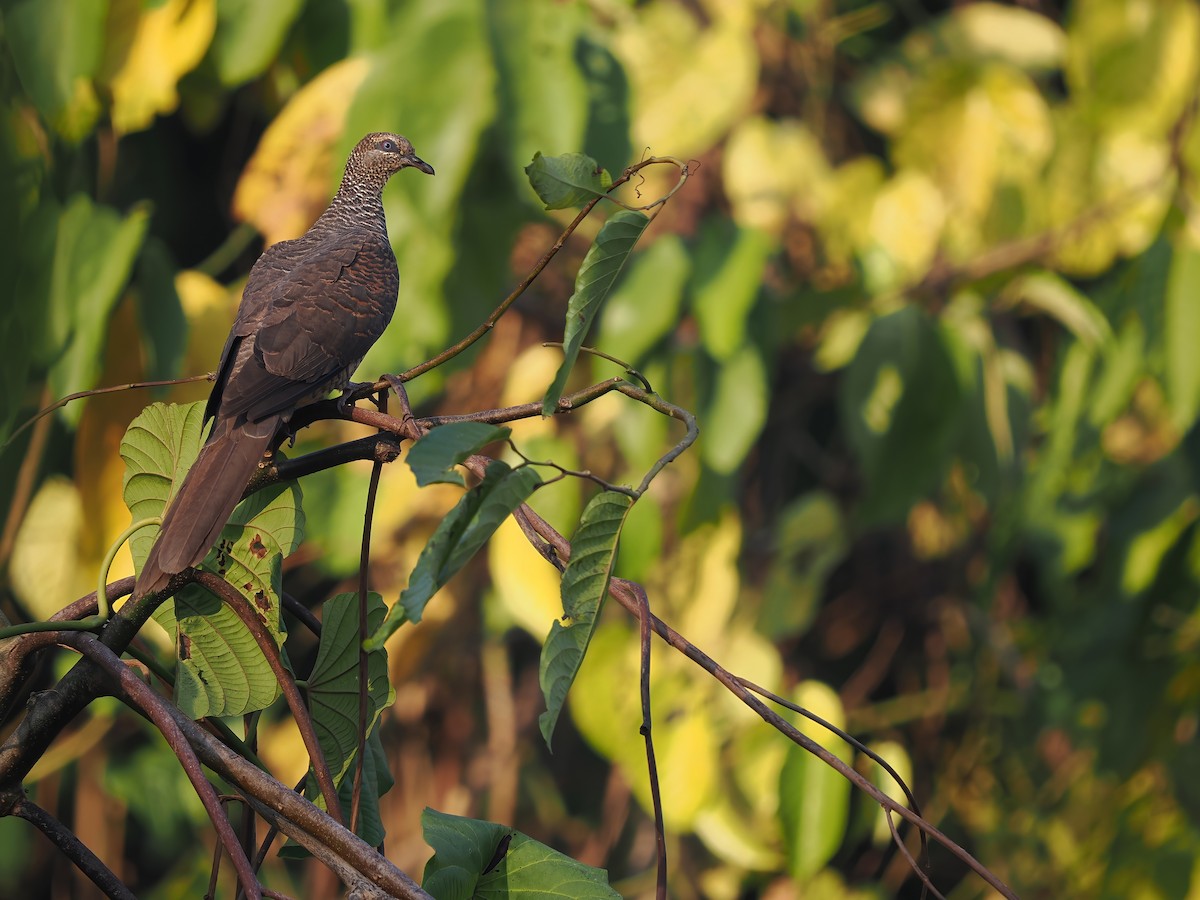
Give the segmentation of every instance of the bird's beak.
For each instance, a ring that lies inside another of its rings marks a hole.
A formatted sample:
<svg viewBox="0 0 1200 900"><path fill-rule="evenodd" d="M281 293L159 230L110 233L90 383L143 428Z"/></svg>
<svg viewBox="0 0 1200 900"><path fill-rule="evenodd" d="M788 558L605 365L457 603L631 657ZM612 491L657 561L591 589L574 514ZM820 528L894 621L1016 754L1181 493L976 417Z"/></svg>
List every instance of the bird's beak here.
<svg viewBox="0 0 1200 900"><path fill-rule="evenodd" d="M426 174L431 175L435 174L434 168L429 164L415 155L410 155L403 158L407 167L414 167Z"/></svg>

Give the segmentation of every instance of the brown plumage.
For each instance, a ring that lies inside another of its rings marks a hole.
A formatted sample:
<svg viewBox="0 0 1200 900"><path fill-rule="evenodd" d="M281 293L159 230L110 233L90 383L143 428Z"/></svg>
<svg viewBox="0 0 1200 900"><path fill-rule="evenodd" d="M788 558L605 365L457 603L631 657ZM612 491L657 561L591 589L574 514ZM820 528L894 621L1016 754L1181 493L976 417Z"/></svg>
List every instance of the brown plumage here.
<svg viewBox="0 0 1200 900"><path fill-rule="evenodd" d="M407 139L391 133L372 133L363 138L350 155L339 190L328 208L303 237L275 244L263 253L249 274L236 319L223 350L204 418L214 420L212 432L166 513L161 530L137 579L135 597L162 590L173 575L201 562L218 537L265 452L297 408L342 387L390 321L395 308L399 281L395 258L388 239L381 195L389 176L409 166L431 175L435 170L416 155Z"/></svg>

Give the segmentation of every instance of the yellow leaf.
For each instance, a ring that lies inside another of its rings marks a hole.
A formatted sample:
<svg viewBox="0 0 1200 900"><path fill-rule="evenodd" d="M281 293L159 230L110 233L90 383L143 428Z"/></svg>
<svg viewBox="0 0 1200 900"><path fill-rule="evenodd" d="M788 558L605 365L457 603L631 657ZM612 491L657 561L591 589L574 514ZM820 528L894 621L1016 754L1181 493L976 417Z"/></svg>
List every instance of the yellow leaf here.
<svg viewBox="0 0 1200 900"><path fill-rule="evenodd" d="M729 138L723 160L724 185L734 209L734 217L741 225L779 233L793 208L810 222L823 207L828 188L830 167L819 142L805 124L795 120L773 121L760 116L740 122Z"/></svg>
<svg viewBox="0 0 1200 900"><path fill-rule="evenodd" d="M1068 25L1069 51L1065 73L1070 94L1091 109L1093 116L1111 127L1136 130L1148 136L1165 138L1194 94L1200 59L1195 49L1200 42L1200 7L1192 0L1091 0L1074 4Z"/></svg>
<svg viewBox="0 0 1200 900"><path fill-rule="evenodd" d="M176 275L175 286L189 326L187 347L182 368L185 375L194 375L213 371L217 366L227 333L235 317L238 300L236 293L205 274L194 270L183 270ZM171 395L172 402L184 403L206 398L213 387L208 381L173 388Z"/></svg>
<svg viewBox="0 0 1200 900"><path fill-rule="evenodd" d="M216 0L166 0L160 4L143 6L129 2L117 4L110 19L117 29L129 28L133 37L118 33L109 40L114 45L129 41L128 50L111 79L113 127L119 133L128 133L149 127L156 115L173 112L179 105L178 81L199 63L211 42L216 26ZM140 14L133 20L134 8L140 6Z"/></svg>
<svg viewBox="0 0 1200 900"><path fill-rule="evenodd" d="M694 573L694 580L683 578L676 583L684 587L684 597L673 590L670 595L677 601L676 608L684 611L679 630L700 647L722 646L728 638L728 625L736 604L740 588L737 564L742 535L740 519L733 512L727 512L717 525L699 529L687 538L681 556L692 558L693 562L686 570Z"/></svg>
<svg viewBox="0 0 1200 900"><path fill-rule="evenodd" d="M342 132L350 100L369 71L369 63L365 57L344 60L328 68L298 91L267 129L240 178L233 199L233 213L238 219L252 223L264 235L267 245L302 235L327 205L336 183L338 161L332 155Z"/></svg>
<svg viewBox="0 0 1200 900"><path fill-rule="evenodd" d="M939 40L952 51L963 56L986 57L1002 59L1025 69L1054 69L1060 66L1066 54L1067 42L1062 28L1050 18L1028 10L992 2L978 2L956 8L945 20L938 32Z"/></svg>
<svg viewBox="0 0 1200 900"><path fill-rule="evenodd" d="M828 196L817 223L827 256L832 264L849 267L856 255L870 246L870 218L875 199L885 180L883 166L877 157L862 155L849 160L838 167L832 174Z"/></svg>
<svg viewBox="0 0 1200 900"><path fill-rule="evenodd" d="M16 537L11 560L11 578L14 591L31 615L39 619L44 619L94 588L94 580L81 564L79 546L84 527L83 504L78 491L67 478L53 477L43 483L31 503Z"/></svg>
<svg viewBox="0 0 1200 900"><path fill-rule="evenodd" d="M649 146L652 152L685 158L705 151L716 143L749 105L758 81L758 55L749 17L735 16L716 18L706 28L680 3L662 2L643 6L617 33L615 49L630 77L634 111L633 126L634 146Z"/></svg>
<svg viewBox="0 0 1200 900"><path fill-rule="evenodd" d="M889 764L905 782L911 786L913 769L911 760L905 747L898 742L886 740L872 743L870 748ZM907 799L902 789L892 776L876 762L871 760L869 769L871 781L888 796L902 804L907 805ZM891 834L883 808L879 808L876 813L876 818L872 838L876 845L883 846L891 842Z"/></svg>
<svg viewBox="0 0 1200 900"><path fill-rule="evenodd" d="M513 619L539 641L545 640L553 621L564 615L560 593L560 575L532 547L511 516L496 532L488 544L489 568L499 601Z"/></svg>
<svg viewBox="0 0 1200 900"><path fill-rule="evenodd" d="M948 62L933 68L914 92L909 115L895 142L894 153L898 167L922 171L942 192L949 221L944 231L951 254L963 259L981 250L981 226L993 204L997 188L1004 183L1024 184L1038 179L1053 146L1054 136L1049 110L1035 85L1020 71L1003 63L974 66Z"/></svg>
<svg viewBox="0 0 1200 900"><path fill-rule="evenodd" d="M690 831L698 814L709 803L711 794L717 783L717 742L714 725L707 711L698 703L688 709L679 709L676 717L665 716L658 708L659 704L651 701L655 709L653 732L665 827L672 832ZM635 795L645 811L652 809L644 752L640 759L623 766L625 775L630 781ZM637 738L637 722L633 722L631 737Z"/></svg>
<svg viewBox="0 0 1200 900"><path fill-rule="evenodd" d="M900 172L881 189L875 201L870 217L870 237L872 244L864 261L865 274L872 291L878 292L917 280L926 273L936 254L946 217L945 204L938 189L927 175L913 170Z"/></svg>

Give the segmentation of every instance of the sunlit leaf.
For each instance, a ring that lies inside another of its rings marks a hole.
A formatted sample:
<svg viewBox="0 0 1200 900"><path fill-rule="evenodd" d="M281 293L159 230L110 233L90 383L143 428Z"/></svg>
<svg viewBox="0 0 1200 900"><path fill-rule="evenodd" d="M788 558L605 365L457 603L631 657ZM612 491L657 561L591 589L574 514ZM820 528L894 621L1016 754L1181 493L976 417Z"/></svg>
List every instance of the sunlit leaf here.
<svg viewBox="0 0 1200 900"><path fill-rule="evenodd" d="M580 153L570 153L553 157L544 156L540 151L534 154L532 162L524 168L530 183L547 209L560 209L582 205L596 197L604 195L612 184L611 176L590 157Z"/></svg>
<svg viewBox="0 0 1200 900"><path fill-rule="evenodd" d="M1146 135L1164 136L1177 120L1185 104L1194 96L1200 58L1194 50L1200 43L1200 9L1191 0L1164 0L1149 5L1130 0L1092 0L1074 5L1067 23L1070 46L1065 72L1069 91L1095 110L1095 115L1122 129L1130 128Z"/></svg>
<svg viewBox="0 0 1200 900"><path fill-rule="evenodd" d="M806 219L812 220L828 201L831 168L817 137L805 124L795 120L773 121L762 116L740 122L728 139L723 160L723 179L726 192L733 206L734 219L743 227L778 234L794 208Z"/></svg>
<svg viewBox="0 0 1200 900"><path fill-rule="evenodd" d="M538 718L543 737L549 748L557 721L588 647L607 591L622 526L634 500L629 495L612 491L605 491L593 498L584 511L579 528L572 539L572 554L562 577L563 621L554 621L542 651L539 678L548 709Z"/></svg>
<svg viewBox="0 0 1200 900"><path fill-rule="evenodd" d="M1064 279L1052 273L1038 272L1020 276L1007 286L1005 295L1055 319L1078 339L1092 346L1099 346L1112 340L1112 332L1108 322L1101 311L1084 295Z"/></svg>
<svg viewBox="0 0 1200 900"><path fill-rule="evenodd" d="M121 43L126 47L109 82L112 95L112 123L118 133L128 133L148 128L157 115L173 113L179 105L178 81L201 61L213 37L217 19L216 0L163 0L158 4L122 5L120 16L110 22L110 27L123 32Z"/></svg>
<svg viewBox="0 0 1200 900"><path fill-rule="evenodd" d="M13 590L31 615L44 620L78 597L95 589L95 579L81 567L80 544L86 526L82 501L78 489L68 479L58 476L46 480L33 497L14 542L9 568Z"/></svg>
<svg viewBox="0 0 1200 900"><path fill-rule="evenodd" d="M208 715L237 715L266 707L278 696L278 682L246 626L228 606L204 590L192 584L157 610L154 617L170 632L177 630L178 663L175 702L194 719ZM283 631L280 616L280 559L294 550L302 538L303 524L299 488L295 483L271 486L241 501L201 566L224 577L252 604L278 647L282 647ZM126 465L124 496L135 521L161 514L177 491L200 449L203 403L184 406L153 404L132 422L120 447ZM131 550L139 571L159 530L156 525L139 530L131 540Z"/></svg>
<svg viewBox="0 0 1200 900"><path fill-rule="evenodd" d="M909 170L900 172L883 185L875 199L870 216L869 243L861 257L867 288L877 294L919 281L927 272L937 252L946 218L946 204L942 194L928 177L921 173Z"/></svg>
<svg viewBox="0 0 1200 900"><path fill-rule="evenodd" d="M657 3L637 7L633 15L621 17L614 48L629 75L633 98L635 146L649 146L654 153L669 154L683 158L709 149L750 106L760 65L752 34L753 19L749 16L714 17L703 24L681 4Z"/></svg>
<svg viewBox="0 0 1200 900"><path fill-rule="evenodd" d="M515 521L508 519L499 527L488 543L488 568L498 605L516 624L523 628L536 640L543 640L546 634L547 624L561 616L561 577L557 569L545 560L531 544Z"/></svg>
<svg viewBox="0 0 1200 900"><path fill-rule="evenodd" d="M575 290L568 303L564 337L564 359L553 381L543 398L542 413L547 416L554 413L585 337L594 319L601 309L617 277L649 221L644 213L621 209L605 222L580 267L576 277Z"/></svg>
<svg viewBox="0 0 1200 900"><path fill-rule="evenodd" d="M911 757L903 745L895 741L886 740L871 743L870 748L890 765L909 786L913 783L913 767ZM901 804L908 806L908 801L901 787L891 775L876 762L869 762L869 776L873 784L887 795ZM879 846L887 846L892 840L891 831L887 823L885 812L882 808L877 808L872 836L873 841ZM897 821L897 817L893 815L893 822Z"/></svg>
<svg viewBox="0 0 1200 900"><path fill-rule="evenodd" d="M233 212L238 219L252 223L262 233L267 244L300 236L315 220L327 205L339 178L342 159L335 159L335 150L347 113L347 98L353 97L369 71L369 63L364 58L348 58L326 69L296 93L267 129L239 179L233 199Z"/></svg>
<svg viewBox="0 0 1200 900"><path fill-rule="evenodd" d="M1051 18L1029 9L992 2L980 2L957 7L932 29L934 39L939 42L939 49L966 58L988 58L997 59L1031 71L1051 70L1060 67L1066 57L1067 41L1062 28ZM920 38L908 41L914 55L920 52L919 46L926 37L922 34Z"/></svg>

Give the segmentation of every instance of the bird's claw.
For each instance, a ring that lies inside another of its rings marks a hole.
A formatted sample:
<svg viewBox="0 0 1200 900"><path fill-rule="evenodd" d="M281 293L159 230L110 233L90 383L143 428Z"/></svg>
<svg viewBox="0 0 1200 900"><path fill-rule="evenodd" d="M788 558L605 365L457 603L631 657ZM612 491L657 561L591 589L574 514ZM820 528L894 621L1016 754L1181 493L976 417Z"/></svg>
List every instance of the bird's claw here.
<svg viewBox="0 0 1200 900"><path fill-rule="evenodd" d="M354 396L356 392L366 387L371 386L366 382L360 383L352 382L348 382L337 399L337 407L340 414L345 415L354 407L357 398Z"/></svg>

